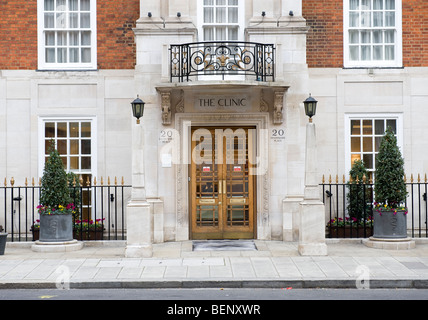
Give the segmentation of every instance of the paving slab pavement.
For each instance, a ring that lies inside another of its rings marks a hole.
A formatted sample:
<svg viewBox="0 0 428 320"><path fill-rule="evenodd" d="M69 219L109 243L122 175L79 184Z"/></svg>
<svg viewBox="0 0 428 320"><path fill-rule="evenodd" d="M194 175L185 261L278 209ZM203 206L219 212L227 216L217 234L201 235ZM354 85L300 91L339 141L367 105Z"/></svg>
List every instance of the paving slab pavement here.
<svg viewBox="0 0 428 320"><path fill-rule="evenodd" d="M254 240L257 250L228 251L210 250L192 251L192 241L172 242L153 245L153 258L125 258L125 241L86 242L82 250L67 252L35 252L31 250L32 243L8 243L4 255L0 256L0 288L202 288L206 287L217 288L282 288L286 287L305 288L428 288L428 239L416 239L416 248L407 250L390 250L369 248L363 244L361 239L343 240L327 239L328 256L301 256L297 250L298 242L266 241Z"/></svg>

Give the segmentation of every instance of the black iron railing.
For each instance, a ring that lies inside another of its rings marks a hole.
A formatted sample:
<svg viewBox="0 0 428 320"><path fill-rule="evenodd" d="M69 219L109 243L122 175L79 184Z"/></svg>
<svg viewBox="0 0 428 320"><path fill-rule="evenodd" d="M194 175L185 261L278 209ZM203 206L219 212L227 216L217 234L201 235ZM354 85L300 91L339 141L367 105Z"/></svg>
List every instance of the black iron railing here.
<svg viewBox="0 0 428 320"><path fill-rule="evenodd" d="M372 226L374 212L373 207L374 186L373 182L369 180L346 182L344 176L341 183L338 177L332 180L331 175L327 182L323 177L323 181L320 185L322 192L322 200L325 205L327 221L326 226L326 233L327 237L336 238L363 238L370 237L373 231ZM428 205L427 200L428 182L427 177L422 181L419 174L417 179L414 179L412 174L410 181L406 181L408 195L405 204L408 210L407 217L407 223L408 235L411 237L428 237Z"/></svg>
<svg viewBox="0 0 428 320"><path fill-rule="evenodd" d="M110 183L110 177L105 181L88 181L70 185L70 193L76 206L76 212L73 218L73 230L75 239L80 240L126 240L125 208L131 194L131 186L123 184L123 177L120 183L114 177L114 182ZM41 187L34 182L28 183L26 178L24 186L17 186L13 178L8 182L5 178L4 185L0 187L0 229L8 233L8 241L31 241L38 240L39 230L39 216L38 209Z"/></svg>
<svg viewBox="0 0 428 320"><path fill-rule="evenodd" d="M226 42L199 42L175 45L170 45L170 79L172 83L175 79L179 82L190 81L197 79L204 76L219 76L224 80L226 75L244 75L257 81L274 81L275 71L275 49L273 44L265 44L250 42L244 42L228 41Z"/></svg>

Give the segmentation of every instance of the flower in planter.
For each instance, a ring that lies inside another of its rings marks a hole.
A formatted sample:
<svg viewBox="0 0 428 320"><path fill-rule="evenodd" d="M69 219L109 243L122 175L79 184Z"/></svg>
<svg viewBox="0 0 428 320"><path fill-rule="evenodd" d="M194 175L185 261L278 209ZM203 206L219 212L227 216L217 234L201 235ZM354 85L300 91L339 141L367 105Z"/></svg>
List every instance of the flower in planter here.
<svg viewBox="0 0 428 320"><path fill-rule="evenodd" d="M380 214L381 215L385 212L393 212L394 215L398 213L399 212L404 212L405 215L407 215L408 211L407 207L403 206L390 206L386 204L383 205L379 203L375 202L374 203L374 210Z"/></svg>
<svg viewBox="0 0 428 320"><path fill-rule="evenodd" d="M371 217L367 218L366 220L362 219L358 219L354 217L345 217L345 219L341 218L336 218L332 219L328 222L327 227L342 227L346 226L357 227L362 227L366 226L367 227L371 227L373 224L373 218Z"/></svg>
<svg viewBox="0 0 428 320"><path fill-rule="evenodd" d="M30 231L32 231L39 230L40 228L40 220L38 219L35 221L34 221L30 229Z"/></svg>
<svg viewBox="0 0 428 320"><path fill-rule="evenodd" d="M105 218L101 219L92 220L83 219L85 220L75 220L74 227L74 229L80 231L80 230L85 231L91 231L95 230L100 231L104 230L104 225L103 220L104 222Z"/></svg>

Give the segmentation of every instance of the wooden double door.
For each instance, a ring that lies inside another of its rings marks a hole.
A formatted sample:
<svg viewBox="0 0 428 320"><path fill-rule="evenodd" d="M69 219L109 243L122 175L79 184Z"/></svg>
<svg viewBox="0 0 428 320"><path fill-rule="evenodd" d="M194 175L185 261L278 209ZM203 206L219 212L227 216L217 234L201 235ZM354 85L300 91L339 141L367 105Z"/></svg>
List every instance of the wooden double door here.
<svg viewBox="0 0 428 320"><path fill-rule="evenodd" d="M255 128L233 128L208 128L192 128L192 156L190 182L191 193L191 234L193 239L251 239L255 237L255 176L251 171L255 149Z"/></svg>

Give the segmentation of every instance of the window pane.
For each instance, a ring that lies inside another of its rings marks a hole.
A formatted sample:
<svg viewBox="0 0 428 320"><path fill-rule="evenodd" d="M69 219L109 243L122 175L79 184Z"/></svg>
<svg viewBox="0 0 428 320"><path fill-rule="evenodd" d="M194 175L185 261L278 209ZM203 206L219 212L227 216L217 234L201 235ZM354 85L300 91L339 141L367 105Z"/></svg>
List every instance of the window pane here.
<svg viewBox="0 0 428 320"><path fill-rule="evenodd" d="M371 32L369 31L362 31L361 34L361 42L364 43L371 43Z"/></svg>
<svg viewBox="0 0 428 320"><path fill-rule="evenodd" d="M67 44L67 33L65 32L57 32L57 45L60 46L66 46Z"/></svg>
<svg viewBox="0 0 428 320"><path fill-rule="evenodd" d="M375 120L375 134L378 135L383 135L385 131L384 124L384 120Z"/></svg>
<svg viewBox="0 0 428 320"><path fill-rule="evenodd" d="M66 0L56 0L56 10L59 11L65 11L66 9Z"/></svg>
<svg viewBox="0 0 428 320"><path fill-rule="evenodd" d="M372 137L364 137L363 140L363 152L372 152L373 150L373 148Z"/></svg>
<svg viewBox="0 0 428 320"><path fill-rule="evenodd" d="M81 169L91 169L91 157L82 157L81 160Z"/></svg>
<svg viewBox="0 0 428 320"><path fill-rule="evenodd" d="M381 143L382 137L375 137L375 152L379 152L380 145Z"/></svg>
<svg viewBox="0 0 428 320"><path fill-rule="evenodd" d="M371 8L371 0L361 0L362 10L370 10Z"/></svg>
<svg viewBox="0 0 428 320"><path fill-rule="evenodd" d="M372 120L363 120L363 135L371 135L373 131L372 128Z"/></svg>
<svg viewBox="0 0 428 320"><path fill-rule="evenodd" d="M371 27L371 12L362 12L361 15L361 27Z"/></svg>
<svg viewBox="0 0 428 320"><path fill-rule="evenodd" d="M204 10L204 23L213 23L214 21L214 11L212 7L205 7Z"/></svg>
<svg viewBox="0 0 428 320"><path fill-rule="evenodd" d="M91 61L91 49L89 48L82 48L81 53L82 51L81 55L81 59L82 61L80 62L86 63L90 63Z"/></svg>
<svg viewBox="0 0 428 320"><path fill-rule="evenodd" d="M71 122L70 121L69 126L70 137L79 137L79 123L77 122Z"/></svg>
<svg viewBox="0 0 428 320"><path fill-rule="evenodd" d="M379 30L375 30L374 32L373 30L373 43L382 43L383 41L383 32Z"/></svg>
<svg viewBox="0 0 428 320"><path fill-rule="evenodd" d="M75 155L79 154L79 140L75 139L71 140L70 141L70 154L75 154Z"/></svg>
<svg viewBox="0 0 428 320"><path fill-rule="evenodd" d="M69 10L72 11L77 11L78 9L78 0L69 0Z"/></svg>
<svg viewBox="0 0 428 320"><path fill-rule="evenodd" d="M81 137L91 137L91 123L89 122L82 122L81 125Z"/></svg>
<svg viewBox="0 0 428 320"><path fill-rule="evenodd" d="M55 137L55 123L53 122L46 122L45 125L45 138Z"/></svg>
<svg viewBox="0 0 428 320"><path fill-rule="evenodd" d="M395 25L395 12L385 12L385 26L390 27L394 27Z"/></svg>
<svg viewBox="0 0 428 320"><path fill-rule="evenodd" d="M214 40L214 28L210 27L205 27L204 30L204 41L210 41Z"/></svg>
<svg viewBox="0 0 428 320"><path fill-rule="evenodd" d="M350 46L350 60L354 61L358 61L359 59L359 47L357 46Z"/></svg>
<svg viewBox="0 0 428 320"><path fill-rule="evenodd" d="M48 46L54 46L55 44L55 32L46 32L45 35L45 44Z"/></svg>
<svg viewBox="0 0 428 320"><path fill-rule="evenodd" d="M361 49L361 60L366 60L364 61L371 60L371 47L369 46L362 46Z"/></svg>
<svg viewBox="0 0 428 320"><path fill-rule="evenodd" d="M78 22L78 13L70 13L69 16L69 22L70 28L77 28L79 27Z"/></svg>
<svg viewBox="0 0 428 320"><path fill-rule="evenodd" d="M358 44L359 42L359 31L351 30L349 32L349 42L354 44Z"/></svg>
<svg viewBox="0 0 428 320"><path fill-rule="evenodd" d="M55 14L53 13L45 13L44 16L44 27L47 28L53 28L55 27L54 20Z"/></svg>
<svg viewBox="0 0 428 320"><path fill-rule="evenodd" d="M81 28L90 28L90 13L81 13L80 16L81 20L80 25Z"/></svg>
<svg viewBox="0 0 428 320"><path fill-rule="evenodd" d="M360 133L360 120L351 120L351 135L359 135Z"/></svg>
<svg viewBox="0 0 428 320"><path fill-rule="evenodd" d="M67 137L67 123L63 122L58 122L57 125L57 137Z"/></svg>
<svg viewBox="0 0 428 320"><path fill-rule="evenodd" d="M373 3L373 9L376 10L382 10L383 8L383 0L374 0Z"/></svg>
<svg viewBox="0 0 428 320"><path fill-rule="evenodd" d="M55 49L53 48L47 48L45 51L45 61L48 63L55 63Z"/></svg>
<svg viewBox="0 0 428 320"><path fill-rule="evenodd" d="M387 128L390 127L391 127L391 128L395 135L397 133L396 128L396 120L394 119L388 119L387 121L386 119L386 124Z"/></svg>
<svg viewBox="0 0 428 320"><path fill-rule="evenodd" d="M395 55L394 46L385 46L385 60L393 60L395 59Z"/></svg>
<svg viewBox="0 0 428 320"><path fill-rule="evenodd" d="M373 26L376 27L382 27L383 25L383 12L374 12L373 15Z"/></svg>
<svg viewBox="0 0 428 320"><path fill-rule="evenodd" d="M216 5L226 5L226 0L216 0Z"/></svg>
<svg viewBox="0 0 428 320"><path fill-rule="evenodd" d="M57 49L57 62L62 63L68 62L67 61L67 49L65 48L63 49Z"/></svg>
<svg viewBox="0 0 428 320"><path fill-rule="evenodd" d="M226 8L224 7L217 7L216 10L216 23L226 23Z"/></svg>
<svg viewBox="0 0 428 320"><path fill-rule="evenodd" d="M228 10L228 22L231 23L238 23L238 8L236 7L229 7Z"/></svg>
<svg viewBox="0 0 428 320"><path fill-rule="evenodd" d="M213 1L215 0L204 0L204 5L212 5L215 3Z"/></svg>
<svg viewBox="0 0 428 320"><path fill-rule="evenodd" d="M373 60L383 60L383 46L374 46L373 49Z"/></svg>
<svg viewBox="0 0 428 320"><path fill-rule="evenodd" d="M361 155L359 154L351 154L351 164L353 165L356 160L361 160Z"/></svg>
<svg viewBox="0 0 428 320"><path fill-rule="evenodd" d="M350 10L357 10L359 7L359 0L349 0L349 6Z"/></svg>
<svg viewBox="0 0 428 320"><path fill-rule="evenodd" d="M66 14L64 13L57 13L55 22L56 24L56 28L66 28Z"/></svg>
<svg viewBox="0 0 428 320"><path fill-rule="evenodd" d="M228 30L228 40L238 40L238 27L234 28L233 27L229 27Z"/></svg>
<svg viewBox="0 0 428 320"><path fill-rule="evenodd" d="M385 9L388 10L395 10L395 0L385 0Z"/></svg>
<svg viewBox="0 0 428 320"><path fill-rule="evenodd" d="M81 33L82 41L81 45L90 45L91 43L91 33L90 31L86 31Z"/></svg>
<svg viewBox="0 0 428 320"><path fill-rule="evenodd" d="M363 154L363 159L366 169L371 169L375 168L373 166L373 154Z"/></svg>
<svg viewBox="0 0 428 320"><path fill-rule="evenodd" d="M395 42L394 37L395 39L395 31L393 30L386 30L385 33L385 43L393 43Z"/></svg>
<svg viewBox="0 0 428 320"><path fill-rule="evenodd" d="M57 140L57 148L58 152L62 155L67 155L67 140L66 140L61 139Z"/></svg>
<svg viewBox="0 0 428 320"><path fill-rule="evenodd" d="M44 10L47 11L53 11L54 9L54 0L44 0Z"/></svg>
<svg viewBox="0 0 428 320"><path fill-rule="evenodd" d="M69 32L69 40L70 46L78 46L79 44L79 32Z"/></svg>
<svg viewBox="0 0 428 320"><path fill-rule="evenodd" d="M90 0L81 0L80 5L81 6L80 9L82 11L89 11L90 9Z"/></svg>
<svg viewBox="0 0 428 320"><path fill-rule="evenodd" d="M361 143L360 145L361 140L360 137L351 137L351 152L361 152Z"/></svg>
<svg viewBox="0 0 428 320"><path fill-rule="evenodd" d="M352 27L359 27L359 13L357 12L350 12L349 17L349 26Z"/></svg>
<svg viewBox="0 0 428 320"><path fill-rule="evenodd" d="M81 140L81 154L91 154L91 140Z"/></svg>
<svg viewBox="0 0 428 320"><path fill-rule="evenodd" d="M78 170L79 168L79 157L70 157L70 170Z"/></svg>

